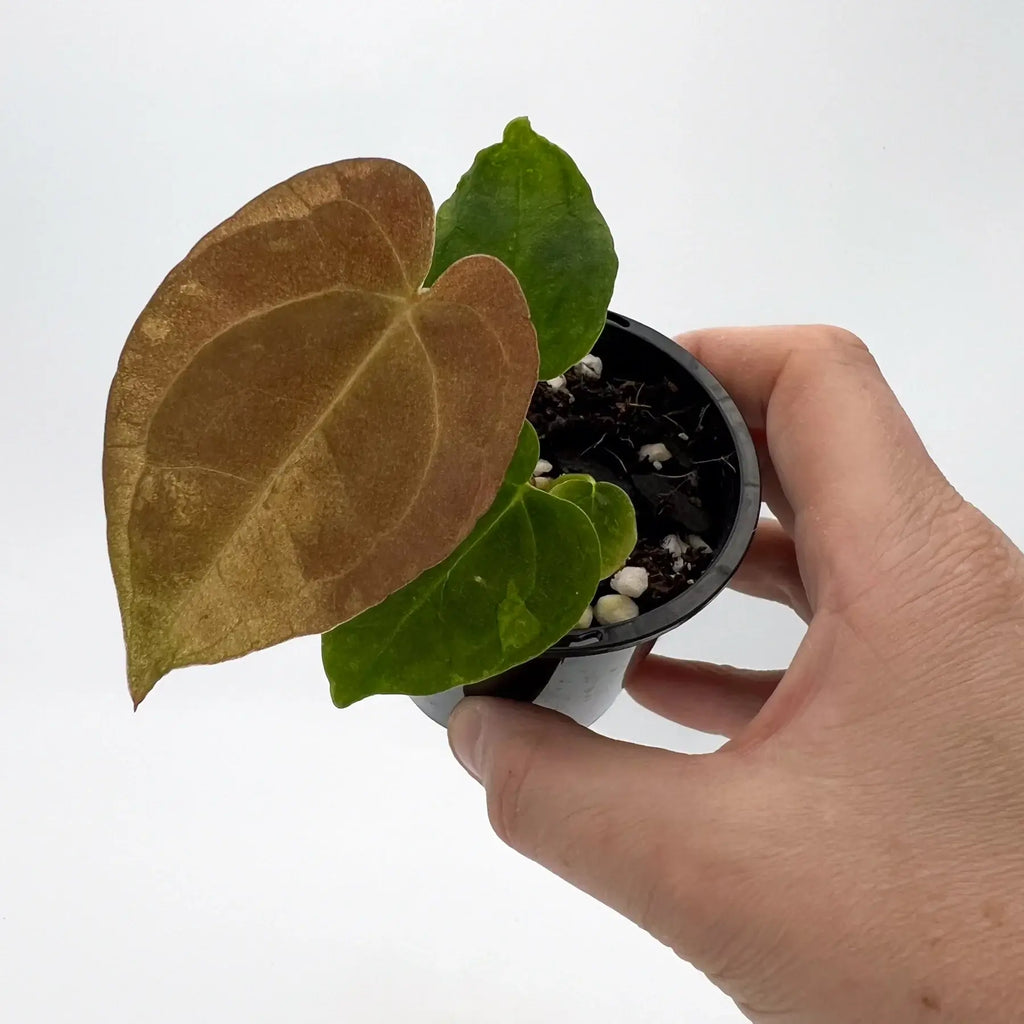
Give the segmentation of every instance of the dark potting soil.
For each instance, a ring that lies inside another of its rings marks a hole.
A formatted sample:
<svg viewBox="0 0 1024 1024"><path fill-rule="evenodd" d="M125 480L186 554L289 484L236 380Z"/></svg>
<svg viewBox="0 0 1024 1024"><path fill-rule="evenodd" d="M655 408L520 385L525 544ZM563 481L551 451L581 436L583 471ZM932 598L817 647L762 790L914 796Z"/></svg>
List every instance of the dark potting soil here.
<svg viewBox="0 0 1024 1024"><path fill-rule="evenodd" d="M556 389L542 381L535 390L528 416L540 439L541 458L553 464L550 476L581 472L618 485L630 496L637 514L638 543L626 564L646 568L650 577L647 591L636 600L642 613L676 596L696 581L709 566L714 553L701 544L688 543L687 538L701 538L714 526L704 506L716 507L717 501L708 501L708 487L718 487L719 472L705 473L703 468L712 464L720 472L723 463L734 470L728 455L712 458L694 458L694 450L707 449L700 441L711 406L685 400L678 385L670 379L639 381L611 377L589 378L574 367L566 373L566 387ZM642 445L663 443L673 457L663 462L660 470L639 456ZM674 568L675 557L661 546L665 537L675 534L683 541L682 566ZM596 596L613 593L607 580L602 582Z"/></svg>

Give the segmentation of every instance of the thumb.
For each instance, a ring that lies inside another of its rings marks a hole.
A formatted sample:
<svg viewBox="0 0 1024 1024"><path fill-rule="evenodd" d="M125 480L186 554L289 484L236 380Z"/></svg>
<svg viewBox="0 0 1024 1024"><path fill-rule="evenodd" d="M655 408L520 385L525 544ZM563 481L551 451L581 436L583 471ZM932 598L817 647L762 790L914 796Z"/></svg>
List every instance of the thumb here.
<svg viewBox="0 0 1024 1024"><path fill-rule="evenodd" d="M449 722L449 740L457 759L486 789L489 818L496 833L505 843L636 922L687 959L702 967L729 920L728 905L738 905L749 854L739 829L729 825L721 782L717 755L683 755L608 739L587 730L562 715L533 705L487 697L467 698L456 707Z"/></svg>

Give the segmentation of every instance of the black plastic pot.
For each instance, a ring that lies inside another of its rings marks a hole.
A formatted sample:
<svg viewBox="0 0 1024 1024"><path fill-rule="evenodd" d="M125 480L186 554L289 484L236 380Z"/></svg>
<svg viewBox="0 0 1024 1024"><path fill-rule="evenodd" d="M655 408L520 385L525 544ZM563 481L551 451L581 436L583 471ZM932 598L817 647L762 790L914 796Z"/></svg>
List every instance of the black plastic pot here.
<svg viewBox="0 0 1024 1024"><path fill-rule="evenodd" d="M609 311L606 326L593 351L603 360L605 375L652 382L669 378L679 386L683 399L707 405L699 442L710 452L730 454L729 462L711 463L703 472L718 474L718 507L707 507L713 525L703 538L715 549L712 562L700 578L680 595L626 623L572 632L539 657L491 679L412 700L430 717L444 726L454 706L466 695L489 695L532 702L558 711L588 726L610 708L621 689L632 660L647 656L656 638L694 616L723 589L745 555L758 520L760 505L760 480L755 446L738 410L720 383L690 354L667 337L635 321Z"/></svg>

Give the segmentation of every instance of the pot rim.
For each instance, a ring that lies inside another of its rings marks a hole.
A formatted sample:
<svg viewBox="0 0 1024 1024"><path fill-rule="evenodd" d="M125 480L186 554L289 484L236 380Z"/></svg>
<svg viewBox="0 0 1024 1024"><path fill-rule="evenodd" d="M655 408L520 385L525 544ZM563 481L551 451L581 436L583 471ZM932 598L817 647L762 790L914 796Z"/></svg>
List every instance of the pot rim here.
<svg viewBox="0 0 1024 1024"><path fill-rule="evenodd" d="M545 658L580 657L611 652L653 640L691 618L722 591L741 563L751 543L760 514L761 494L759 466L755 446L742 415L722 385L694 356L668 337L637 321L609 311L605 323L624 331L637 340L655 347L678 365L698 383L724 418L736 451L740 488L737 511L728 536L701 577L681 594L627 622L605 627L596 625L567 635L538 657Z"/></svg>

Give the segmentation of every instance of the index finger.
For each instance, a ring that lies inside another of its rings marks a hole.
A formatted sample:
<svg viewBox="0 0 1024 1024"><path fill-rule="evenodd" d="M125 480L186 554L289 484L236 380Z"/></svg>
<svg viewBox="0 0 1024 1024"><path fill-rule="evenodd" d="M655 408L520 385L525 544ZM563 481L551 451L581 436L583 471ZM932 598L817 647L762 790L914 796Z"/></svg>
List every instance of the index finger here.
<svg viewBox="0 0 1024 1024"><path fill-rule="evenodd" d="M676 339L720 381L737 405L751 430L765 432L770 457L794 516L794 539L812 601L828 579L875 563L896 534L933 513L937 495L952 493L864 344L848 331L822 326L707 329L686 334Z"/></svg>

